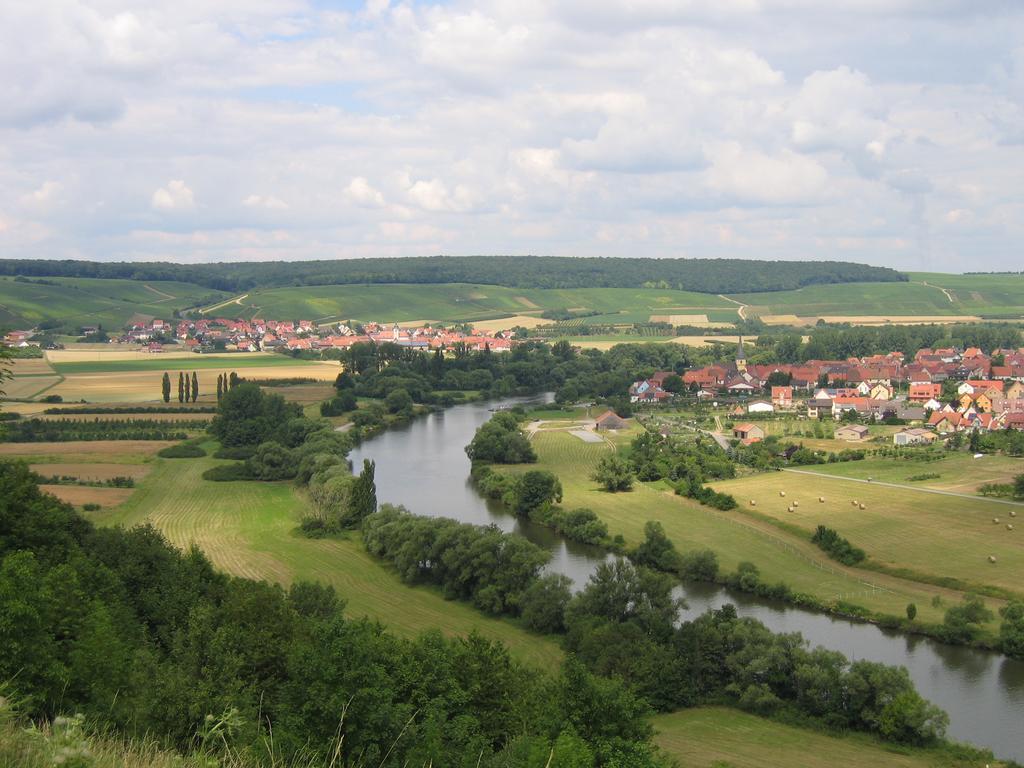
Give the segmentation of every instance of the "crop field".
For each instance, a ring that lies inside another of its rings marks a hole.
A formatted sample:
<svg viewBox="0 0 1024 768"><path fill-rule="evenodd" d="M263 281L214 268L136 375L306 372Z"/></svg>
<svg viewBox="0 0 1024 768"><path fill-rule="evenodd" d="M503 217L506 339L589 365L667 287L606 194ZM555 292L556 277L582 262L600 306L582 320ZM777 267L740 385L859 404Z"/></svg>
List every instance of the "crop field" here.
<svg viewBox="0 0 1024 768"><path fill-rule="evenodd" d="M117 477L130 477L138 481L150 472L150 466L142 464L103 463L83 462L77 463L60 463L34 464L30 465L30 469L46 477L58 476L63 477L75 477L83 480L102 481Z"/></svg>
<svg viewBox="0 0 1024 768"><path fill-rule="evenodd" d="M862 734L835 736L776 722L737 710L723 707L699 707L653 717L655 743L679 763L680 768L792 768L863 768L924 768L946 764L927 751L897 748Z"/></svg>
<svg viewBox="0 0 1024 768"><path fill-rule="evenodd" d="M436 590L404 586L394 574L366 553L356 533L349 539L310 540L294 533L306 502L291 483L228 482L218 483L202 480L202 471L220 462L211 458L191 460L157 459L149 476L138 485L133 496L119 508L90 515L99 523L133 525L151 521L177 546L186 547L195 541L219 568L235 575L276 581L286 585L299 578L333 584L348 604L347 613L381 621L400 634L411 635L436 627L447 633L462 635L475 629L487 637L504 641L518 658L549 669L560 662L561 652L555 640L530 634L511 621L487 617L465 604L445 600Z"/></svg>
<svg viewBox="0 0 1024 768"><path fill-rule="evenodd" d="M182 370L189 374L195 369L199 385L199 402L206 405L215 401L217 375L235 369L234 365L201 369L184 366L177 367L167 366L153 371L136 371L113 374L109 372L81 373L66 376L64 381L47 392L61 395L66 403L82 400L91 403L153 403L162 402L161 388L162 374L165 370L170 373L172 386L171 403L177 403L177 371ZM297 377L308 377L327 382L335 379L339 370L338 365L310 363L294 365L277 365L265 367L238 367L239 375L247 378L262 379Z"/></svg>
<svg viewBox="0 0 1024 768"><path fill-rule="evenodd" d="M196 370L213 369L224 371L258 368L270 369L277 368L297 368L308 369L328 367L334 368L337 375L337 364L293 359L287 356L270 353L241 353L218 355L193 354L189 357L164 357L160 354L138 353L133 358L110 360L99 356L95 359L88 359L89 352L78 353L85 359L74 360L62 359L59 352L49 353L51 364L58 373L66 375L84 373L115 373L135 371Z"/></svg>
<svg viewBox="0 0 1024 768"><path fill-rule="evenodd" d="M963 497L939 494L920 489L891 486L811 473L788 471L711 483L716 490L732 494L741 505L736 514L744 516L748 510L812 532L819 523L832 528L867 553L872 560L889 568L905 568L934 577L953 577L975 585L989 584L1022 593L1021 579L1024 574L1024 530L1007 530L1007 525L1017 521L1008 514L1016 508L1018 519L1024 521L1024 505L1011 506L978 497ZM988 562L990 554L998 559L995 564ZM794 500L800 505L788 512Z"/></svg>
<svg viewBox="0 0 1024 768"><path fill-rule="evenodd" d="M32 375L30 376L16 376L10 379L0 382L0 390L5 398L28 399L45 392L61 382L61 377L54 375L49 376L41 375Z"/></svg>
<svg viewBox="0 0 1024 768"><path fill-rule="evenodd" d="M0 280L0 322L18 327L33 326L45 321L57 321L68 326L101 325L108 329L122 328L133 316L161 317L169 320L175 309L185 309L209 298L221 295L218 291L193 284L161 281L114 280L83 278L45 278L46 283L26 282L3 276Z"/></svg>
<svg viewBox="0 0 1024 768"><path fill-rule="evenodd" d="M982 275L956 275L937 273L910 273L911 280L926 283L948 291L952 304L962 311L981 315L983 317L1024 317L1024 274L1010 275L1004 274Z"/></svg>
<svg viewBox="0 0 1024 768"><path fill-rule="evenodd" d="M390 285L380 284L294 287L252 291L242 300L236 314L311 320L325 322L349 319L407 322L414 320L447 321L463 320L486 321L501 318L539 315L542 310L572 310L583 313L599 313L582 319L587 323L622 323L647 322L651 314L702 314L715 323L736 320L736 305L710 294L656 289L595 288L585 289L521 289L481 285L458 284ZM229 305L220 311L231 315L234 308Z"/></svg>
<svg viewBox="0 0 1024 768"><path fill-rule="evenodd" d="M610 450L608 445L585 443L566 432L547 431L537 433L532 441L539 456L539 464L511 467L502 471L521 472L535 466L556 473L563 484L563 506L568 509L587 507L593 510L608 524L611 535L622 534L630 545L642 541L644 524L649 520L659 521L680 551L709 548L716 552L723 571L733 571L741 560L755 562L766 582L785 582L797 591L811 594L826 602L842 598L878 612L901 616L908 601L917 603L923 621L941 621L943 611L929 605L934 595L939 594L954 601L959 599L955 592L878 573L866 573L837 565L807 540L781 532L770 523L750 519L739 511L721 512L676 495L659 484L635 483L633 491L613 494L604 491L589 477L598 460ZM637 433L628 431L612 438L621 446ZM857 544L862 544L841 526L839 531ZM750 480L751 485L766 482L761 475Z"/></svg>
<svg viewBox="0 0 1024 768"><path fill-rule="evenodd" d="M5 363L10 369L13 376L29 376L52 375L55 373L49 362L44 358L24 358L10 360Z"/></svg>
<svg viewBox="0 0 1024 768"><path fill-rule="evenodd" d="M970 453L957 452L936 461L927 462L887 458L811 466L803 469L831 476L864 479L871 478L875 480L906 485L916 488L929 488L971 494L981 485L987 483L1012 483L1015 476L1024 472L1024 459L993 455L987 455L980 459L974 459Z"/></svg>
<svg viewBox="0 0 1024 768"><path fill-rule="evenodd" d="M30 463L77 463L100 462L142 464L152 460L153 455L163 448L176 443L172 441L157 441L107 440L98 441L39 442L27 443L0 443L0 457L10 457L20 459Z"/></svg>
<svg viewBox="0 0 1024 768"><path fill-rule="evenodd" d="M39 487L44 491L53 495L65 502L78 506L85 504L98 504L102 507L114 507L124 502L134 493L134 489L130 488L97 487L70 485L50 485L44 484Z"/></svg>

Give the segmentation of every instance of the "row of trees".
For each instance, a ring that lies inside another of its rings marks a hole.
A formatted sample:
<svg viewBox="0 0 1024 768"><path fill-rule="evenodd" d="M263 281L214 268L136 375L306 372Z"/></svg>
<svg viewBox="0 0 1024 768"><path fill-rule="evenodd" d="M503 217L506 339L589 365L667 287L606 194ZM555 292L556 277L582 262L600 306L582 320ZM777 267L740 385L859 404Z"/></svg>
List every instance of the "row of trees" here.
<svg viewBox="0 0 1024 768"><path fill-rule="evenodd" d="M179 372L177 388L177 397L179 403L195 402L198 397L199 389L197 373L193 371L190 376L183 372ZM161 385L161 392L162 398L165 403L170 402L171 394L171 380L168 372L164 372Z"/></svg>
<svg viewBox="0 0 1024 768"><path fill-rule="evenodd" d="M254 288L305 285L366 284L479 283L524 288L644 287L718 293L785 290L809 285L852 282L905 281L908 277L892 269L844 262L806 262L711 259L595 258L518 256L421 257L349 259L326 261L286 262L235 262L231 264L105 263L83 261L11 260L0 261L0 275L116 278L189 282L220 290L235 292Z"/></svg>
<svg viewBox="0 0 1024 768"><path fill-rule="evenodd" d="M42 492L24 465L0 465L0 680L5 681L4 696L18 701L28 718L51 718L62 713L81 712L96 728L146 736L188 751L199 739L226 758L240 754L274 765L307 764L367 765L538 766L663 766L650 742L649 707L622 683L597 677L572 658L552 676L520 667L501 644L474 635L450 641L437 630L413 639L397 639L376 623L346 617L343 602L331 588L299 581L289 588L223 575L195 547L185 553L173 547L152 527L95 529L69 506ZM215 727L216 739L201 739Z"/></svg>

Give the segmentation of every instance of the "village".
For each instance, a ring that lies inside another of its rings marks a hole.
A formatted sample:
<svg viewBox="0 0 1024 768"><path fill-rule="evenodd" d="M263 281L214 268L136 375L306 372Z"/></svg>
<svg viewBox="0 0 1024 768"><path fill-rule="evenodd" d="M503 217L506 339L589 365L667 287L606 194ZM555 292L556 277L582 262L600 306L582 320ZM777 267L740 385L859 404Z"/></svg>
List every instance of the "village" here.
<svg viewBox="0 0 1024 768"><path fill-rule="evenodd" d="M966 432L1024 429L1024 349L995 349L990 355L975 347L962 349L920 349L909 362L901 352L842 360L813 360L797 364L748 365L741 340L733 363L710 365L681 372L661 371L630 385L630 402L636 405L670 405L682 398L695 398L699 402L730 406L730 416L749 416L749 421L733 425L732 435L746 445L764 439L767 433L756 421L773 415L844 422L835 432L835 438L856 443L869 437L867 422L907 426L891 435L894 445L930 444L939 436Z"/></svg>

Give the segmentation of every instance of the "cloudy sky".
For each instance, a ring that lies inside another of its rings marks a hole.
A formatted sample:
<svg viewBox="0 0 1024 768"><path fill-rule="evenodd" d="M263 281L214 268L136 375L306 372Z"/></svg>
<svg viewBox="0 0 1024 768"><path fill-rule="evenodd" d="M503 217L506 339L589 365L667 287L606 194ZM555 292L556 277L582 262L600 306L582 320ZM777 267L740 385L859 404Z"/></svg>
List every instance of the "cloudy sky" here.
<svg viewBox="0 0 1024 768"><path fill-rule="evenodd" d="M1024 3L1014 0L494 0L439 2L292 0L11 0L0 3L0 257L24 257L198 261L485 253L831 259L950 271L1024 269Z"/></svg>

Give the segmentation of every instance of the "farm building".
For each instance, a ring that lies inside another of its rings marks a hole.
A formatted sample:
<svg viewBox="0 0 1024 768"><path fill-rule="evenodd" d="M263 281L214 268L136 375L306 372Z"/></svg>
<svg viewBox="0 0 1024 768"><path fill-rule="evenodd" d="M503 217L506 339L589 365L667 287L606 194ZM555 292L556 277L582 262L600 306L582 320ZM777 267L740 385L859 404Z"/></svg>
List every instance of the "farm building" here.
<svg viewBox="0 0 1024 768"><path fill-rule="evenodd" d="M612 411L608 410L595 420L595 430L616 430L628 428L628 422L620 417Z"/></svg>
<svg viewBox="0 0 1024 768"><path fill-rule="evenodd" d="M840 427L835 430L835 439L849 441L860 441L868 438L869 431L866 426L857 424L845 425Z"/></svg>
<svg viewBox="0 0 1024 768"><path fill-rule="evenodd" d="M748 441L763 440L766 434L764 429L756 424L748 423L734 425L733 432L733 436L741 440Z"/></svg>
<svg viewBox="0 0 1024 768"><path fill-rule="evenodd" d="M895 445L899 446L919 444L931 444L936 438L936 434L924 428L913 428L901 430L893 435L893 441Z"/></svg>

